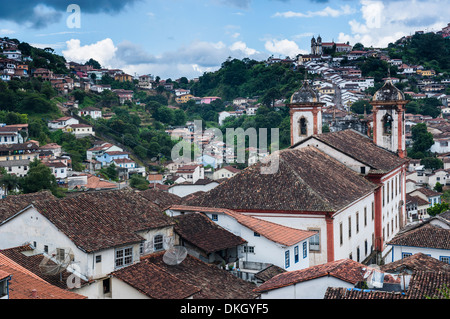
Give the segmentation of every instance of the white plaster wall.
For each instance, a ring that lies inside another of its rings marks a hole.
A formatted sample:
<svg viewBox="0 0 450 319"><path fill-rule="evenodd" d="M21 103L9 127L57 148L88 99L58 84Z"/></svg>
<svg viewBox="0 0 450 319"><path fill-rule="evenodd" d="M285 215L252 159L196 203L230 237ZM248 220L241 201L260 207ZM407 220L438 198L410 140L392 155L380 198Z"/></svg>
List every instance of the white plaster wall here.
<svg viewBox="0 0 450 319"><path fill-rule="evenodd" d="M111 299L151 299L151 298L145 295L129 285L121 280L113 277L111 279L111 293L112 291Z"/></svg>
<svg viewBox="0 0 450 319"><path fill-rule="evenodd" d="M169 188L168 192L179 196L182 197L189 195L198 191L202 191L206 192L214 188L219 185L218 183L214 182L215 183L210 183L206 185L175 185Z"/></svg>
<svg viewBox="0 0 450 319"><path fill-rule="evenodd" d="M450 257L450 250L441 249L437 249L422 247L400 246L389 246L393 248L392 249L386 259L385 258L386 263L390 262L394 262L402 259L402 253L410 253L413 255L417 253L422 253L430 256L438 260L443 256Z"/></svg>
<svg viewBox="0 0 450 319"><path fill-rule="evenodd" d="M327 261L327 231L325 218L319 216L303 215L274 214L267 214L249 213L245 213L248 215L265 220L289 227L304 230L318 230L320 234L320 251L308 251L309 257L309 265L311 266L326 263Z"/></svg>
<svg viewBox="0 0 450 319"><path fill-rule="evenodd" d="M349 258L351 253L353 260L361 262L371 253L372 240L375 228L374 221L372 218L372 204L374 201L374 195L373 193L350 206L342 211L337 213L334 217L333 226L335 251L334 260ZM365 226L364 217L364 212L365 208L367 212L367 223ZM349 218L350 216L351 228L351 237L349 237ZM340 238L340 226L342 223L342 245ZM359 217L359 231L357 231L357 212ZM359 246L360 256L359 261L357 258L357 249ZM365 243L367 240L367 254L365 250Z"/></svg>
<svg viewBox="0 0 450 319"><path fill-rule="evenodd" d="M326 291L328 287L332 287L355 288L352 284L338 279L330 276L331 277L321 277L316 279L310 280L285 287L268 291L268 292L261 294L261 299L323 299Z"/></svg>
<svg viewBox="0 0 450 319"><path fill-rule="evenodd" d="M295 147L297 150L304 147L313 146L322 151L326 154L332 157L349 168L358 173L362 172L361 171L361 167L365 167L366 173L369 172L370 167L334 149L322 142L312 137L310 140Z"/></svg>
<svg viewBox="0 0 450 319"><path fill-rule="evenodd" d="M383 125L382 120L386 113L388 113L388 110L380 109L377 113L377 145L378 145L393 152L397 152L398 148L398 125L399 121L398 117L400 116L395 110L389 111L392 117L392 126L391 130L392 134L388 136L383 135Z"/></svg>
<svg viewBox="0 0 450 319"><path fill-rule="evenodd" d="M302 140L308 136L313 135L313 126L314 128L313 116L312 112L306 111L296 111L292 116L292 128L293 144L294 144ZM299 135L300 130L299 121L303 116L307 121L307 135L303 136ZM317 122L321 123L321 119Z"/></svg>
<svg viewBox="0 0 450 319"><path fill-rule="evenodd" d="M384 190L384 205L382 205L382 232L384 228L384 242L386 242L393 238L398 232L400 229L400 218L399 214L400 202L402 199L404 204L406 199L402 195L405 191L405 178L401 179L401 170L399 169L395 171L393 176L382 181ZM395 192L395 181L397 178L397 192ZM400 190L400 183L404 183L403 184ZM394 188L394 191L392 195L392 188ZM387 231L389 226L389 236ZM388 183L389 185L389 194L388 191ZM392 222L394 226L392 229ZM406 206L403 204L403 208Z"/></svg>

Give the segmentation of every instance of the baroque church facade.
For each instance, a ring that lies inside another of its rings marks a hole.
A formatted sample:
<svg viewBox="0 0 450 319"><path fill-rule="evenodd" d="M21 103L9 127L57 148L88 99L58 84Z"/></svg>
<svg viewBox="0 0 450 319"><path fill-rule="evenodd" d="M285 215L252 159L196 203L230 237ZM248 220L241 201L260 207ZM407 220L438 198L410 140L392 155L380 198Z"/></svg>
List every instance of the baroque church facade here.
<svg viewBox="0 0 450 319"><path fill-rule="evenodd" d="M230 209L238 213L296 229L317 232L310 242L308 258L311 266L346 258L369 264L380 264L389 253L387 243L406 225L407 217L405 205L406 195L406 174L408 162L406 155L404 121L404 107L406 103L404 96L388 79L380 90L375 93L372 100L374 115L373 138L351 129L322 134L322 105L319 101L318 96L306 79L301 88L293 94L289 104L291 119L291 147L270 155L266 162L277 160L279 167L274 174L262 174L261 169L265 163L256 163L213 189L186 201L186 205L194 207L200 212L203 207ZM254 246L253 253L257 253L259 248Z"/></svg>

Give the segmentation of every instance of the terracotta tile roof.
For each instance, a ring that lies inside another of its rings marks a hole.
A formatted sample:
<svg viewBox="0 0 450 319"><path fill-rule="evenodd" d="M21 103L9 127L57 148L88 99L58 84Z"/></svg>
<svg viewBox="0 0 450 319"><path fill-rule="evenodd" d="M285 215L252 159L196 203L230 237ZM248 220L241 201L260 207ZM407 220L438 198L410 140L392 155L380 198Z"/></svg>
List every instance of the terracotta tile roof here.
<svg viewBox="0 0 450 319"><path fill-rule="evenodd" d="M429 205L430 203L426 200L418 196L413 196L409 194L406 194L406 202L409 203L409 202L417 204L419 206Z"/></svg>
<svg viewBox="0 0 450 319"><path fill-rule="evenodd" d="M418 253L413 255L394 262L393 262L380 266L380 270L384 272L396 273L401 271L408 270L412 272L419 271L445 271L450 272L450 264L443 262L432 257L426 255L422 253Z"/></svg>
<svg viewBox="0 0 450 319"><path fill-rule="evenodd" d="M236 168L232 166L225 166L220 169L225 169L233 173L238 173L242 170Z"/></svg>
<svg viewBox="0 0 450 319"><path fill-rule="evenodd" d="M253 165L204 194L196 197L186 204L194 206L221 207L241 211L267 210L271 211L324 212L335 212L347 206L358 199L371 193L377 186L336 160L313 147L307 147L300 149L287 149L271 155L267 158L276 160L277 155L279 159L278 170L273 174L261 174L261 168L266 164L258 163Z"/></svg>
<svg viewBox="0 0 450 319"><path fill-rule="evenodd" d="M418 271L412 275L406 293L356 289L338 288L329 287L325 294L324 299L415 299L426 299L431 298L446 299L444 295L438 291L450 286L450 272L430 271Z"/></svg>
<svg viewBox="0 0 450 319"><path fill-rule="evenodd" d="M181 204L181 203L183 199L177 195L168 192L155 188L150 188L150 189L143 191L139 192L138 194L142 196L151 202L159 207L163 210L170 206L174 205Z"/></svg>
<svg viewBox="0 0 450 319"><path fill-rule="evenodd" d="M365 269L367 266L349 259L343 259L315 266L300 270L282 273L270 279L254 290L257 292L262 292L280 288L326 276L331 276L346 282L353 284L355 284L364 279Z"/></svg>
<svg viewBox="0 0 450 319"><path fill-rule="evenodd" d="M377 290L365 290L354 288L342 288L328 287L323 298L328 300L335 299L406 299L404 294L401 292L379 291Z"/></svg>
<svg viewBox="0 0 450 319"><path fill-rule="evenodd" d="M410 194L414 192L419 192L423 194L428 197L432 197L442 195L442 193L437 192L431 189L425 188L427 187L421 187L423 188L419 188L410 193Z"/></svg>
<svg viewBox="0 0 450 319"><path fill-rule="evenodd" d="M10 281L9 292L9 298L12 299L86 299L86 297L60 288L50 284L31 272L13 261L4 255L0 253L0 271L13 275Z"/></svg>
<svg viewBox="0 0 450 319"><path fill-rule="evenodd" d="M201 291L201 289L172 275L156 265L145 261L135 264L110 273L112 276L121 280L139 291L143 294L153 299L183 299L191 297Z"/></svg>
<svg viewBox="0 0 450 319"><path fill-rule="evenodd" d="M83 188L96 190L109 189L117 189L119 185L100 179L99 177L92 175L88 175L87 180L87 184L82 186L85 187Z"/></svg>
<svg viewBox="0 0 450 319"><path fill-rule="evenodd" d="M445 212L444 212L438 215L440 217L448 221L450 221L450 210Z"/></svg>
<svg viewBox="0 0 450 319"><path fill-rule="evenodd" d="M408 161L397 156L397 155L382 148L373 143L372 139L356 131L350 129L324 134L314 135L311 137L302 141L291 147L294 148L301 143L307 143L311 138L315 138L349 156L371 167L373 171L382 172L388 172L402 165Z"/></svg>
<svg viewBox="0 0 450 319"><path fill-rule="evenodd" d="M29 252L33 253L33 248L29 245L20 246L1 250L0 249L0 253L7 257L16 263L25 268L29 271L38 276L49 283L55 286L63 289L67 289L66 281L68 277L73 274L65 270L61 275L63 276L57 276L44 274L39 266L39 265L44 258L44 254L25 255L24 252ZM87 282L81 279L80 278L82 287Z"/></svg>
<svg viewBox="0 0 450 319"><path fill-rule="evenodd" d="M120 155L129 155L130 153L123 151L108 151L104 153L107 154L111 156Z"/></svg>
<svg viewBox="0 0 450 319"><path fill-rule="evenodd" d="M29 143L11 144L0 144L0 150L1 152L18 151L22 150L27 151L36 151L39 149L39 145L36 144L32 142L27 142Z"/></svg>
<svg viewBox="0 0 450 319"><path fill-rule="evenodd" d="M36 193L17 195L10 195L3 199L0 199L0 225L9 218L13 216L36 200L41 200L56 199L50 191L42 191Z"/></svg>
<svg viewBox="0 0 450 319"><path fill-rule="evenodd" d="M387 243L389 245L420 247L428 248L445 249L450 250L450 229L446 229L439 227L433 225L429 223L425 223L419 227L414 228L411 230L397 234L392 240Z"/></svg>
<svg viewBox="0 0 450 319"><path fill-rule="evenodd" d="M117 164L135 163L136 162L128 158L117 158L119 159L114 159L113 162L115 162Z"/></svg>
<svg viewBox="0 0 450 319"><path fill-rule="evenodd" d="M245 244L247 242L240 237L235 235L219 226L202 213L192 213L174 217L176 222L175 231L186 241L202 250L207 254Z"/></svg>
<svg viewBox="0 0 450 319"><path fill-rule="evenodd" d="M424 299L436 297L443 298L438 289L443 289L445 286L450 287L450 272L435 272L419 271L413 274L408 287L407 296L410 299Z"/></svg>
<svg viewBox="0 0 450 319"><path fill-rule="evenodd" d="M227 271L219 268L215 265L209 265L188 254L186 258L181 264L173 266L166 264L163 260L164 253L155 253L142 258L140 262L145 262L153 264L164 270L166 272L176 277L184 282L198 287L201 291L193 296L194 299L254 299L259 295L252 290L257 286L252 283L239 278L233 275Z"/></svg>
<svg viewBox="0 0 450 319"><path fill-rule="evenodd" d="M260 280L264 282L265 282L277 275L286 272L286 270L282 268L275 265L270 265L270 266L260 271L254 275L256 279Z"/></svg>
<svg viewBox="0 0 450 319"><path fill-rule="evenodd" d="M4 271L1 271L0 269L0 280L2 280L8 278L10 275L11 274Z"/></svg>
<svg viewBox="0 0 450 319"><path fill-rule="evenodd" d="M135 232L151 229L170 226L174 224L171 218L161 212L160 208L131 190L113 190L109 191L88 192L61 199L32 202L34 207L80 248L87 252L93 252L121 245L142 242L143 238Z"/></svg>
<svg viewBox="0 0 450 319"><path fill-rule="evenodd" d="M295 229L297 228L292 228L275 223L242 214L231 210L218 208L198 207L179 205L175 205L170 207L171 210L210 213L223 213L235 219L239 223L266 238L272 241L285 246L292 246L310 237L314 236L317 232Z"/></svg>

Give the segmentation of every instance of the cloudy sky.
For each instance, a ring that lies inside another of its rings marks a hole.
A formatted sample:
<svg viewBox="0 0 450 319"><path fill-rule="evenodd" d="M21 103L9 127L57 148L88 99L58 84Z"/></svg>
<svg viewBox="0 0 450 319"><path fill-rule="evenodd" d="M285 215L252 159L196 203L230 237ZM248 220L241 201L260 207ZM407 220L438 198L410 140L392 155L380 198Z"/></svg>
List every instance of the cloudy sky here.
<svg viewBox="0 0 450 319"><path fill-rule="evenodd" d="M120 68L131 74L149 74L158 75L162 78L196 77L207 71L215 71L229 57L262 60L270 56L279 57L294 56L300 53L309 53L311 37L320 34L324 42L349 42L353 45L359 41L366 46L383 47L405 35L413 34L416 30L437 31L449 23L450 11L449 0L94 0L22 0L18 1L0 0L0 37L7 36L41 47L52 47L69 61L84 62L92 57L108 68ZM79 19L68 8L69 4L77 4L80 9Z"/></svg>

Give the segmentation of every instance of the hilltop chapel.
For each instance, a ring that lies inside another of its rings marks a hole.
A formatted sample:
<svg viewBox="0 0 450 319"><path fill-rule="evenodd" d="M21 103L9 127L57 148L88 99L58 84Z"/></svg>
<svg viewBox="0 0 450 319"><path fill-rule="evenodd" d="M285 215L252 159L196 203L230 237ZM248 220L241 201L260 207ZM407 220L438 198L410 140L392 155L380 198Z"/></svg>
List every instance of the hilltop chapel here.
<svg viewBox="0 0 450 319"><path fill-rule="evenodd" d="M293 94L289 103L291 122L291 147L270 155L278 158L278 170L272 174L261 174L262 163L254 164L210 191L189 200L186 205L198 207L208 207L228 209L264 220L293 228L316 232L309 245L309 262L311 266L347 258L367 264L380 264L388 253L386 243L395 236L406 223L407 218L405 206L406 172L408 163L405 141L405 96L388 78L381 89L376 92L371 102L373 109L373 129L369 135L351 129L322 134L322 107L317 94L305 80L301 88Z"/></svg>

